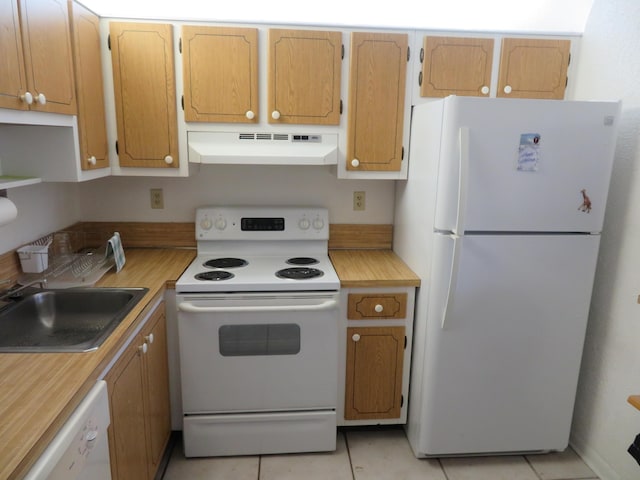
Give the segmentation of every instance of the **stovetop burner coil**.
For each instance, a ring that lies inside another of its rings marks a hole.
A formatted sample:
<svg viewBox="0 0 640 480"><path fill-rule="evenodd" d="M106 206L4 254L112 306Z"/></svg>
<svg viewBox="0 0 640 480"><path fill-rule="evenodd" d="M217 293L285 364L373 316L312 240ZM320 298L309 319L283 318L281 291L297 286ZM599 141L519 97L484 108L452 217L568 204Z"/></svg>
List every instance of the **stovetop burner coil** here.
<svg viewBox="0 0 640 480"><path fill-rule="evenodd" d="M243 259L230 257L224 257L222 258L217 258L206 261L202 266L213 268L233 268L242 267L248 265L247 261Z"/></svg>
<svg viewBox="0 0 640 480"><path fill-rule="evenodd" d="M318 260L312 257L294 257L287 260L286 263L292 265L312 265L317 264L320 262Z"/></svg>
<svg viewBox="0 0 640 480"><path fill-rule="evenodd" d="M222 281L231 279L235 276L233 273L221 270L215 270L213 271L209 271L196 274L195 277L197 280L208 281Z"/></svg>
<svg viewBox="0 0 640 480"><path fill-rule="evenodd" d="M280 278L285 278L290 279L301 280L315 278L323 276L325 274L321 270L313 268L299 267L293 267L280 270L276 272L276 276Z"/></svg>

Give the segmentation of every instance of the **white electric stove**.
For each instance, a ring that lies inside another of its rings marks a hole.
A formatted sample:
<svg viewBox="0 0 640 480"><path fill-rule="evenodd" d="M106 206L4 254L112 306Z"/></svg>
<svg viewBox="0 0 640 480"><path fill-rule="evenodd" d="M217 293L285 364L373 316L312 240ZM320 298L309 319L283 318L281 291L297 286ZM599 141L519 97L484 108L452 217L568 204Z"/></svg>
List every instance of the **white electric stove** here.
<svg viewBox="0 0 640 480"><path fill-rule="evenodd" d="M204 207L197 210L196 221L197 257L178 280L176 286L180 352L185 456L190 457L328 451L336 449L337 348L339 280L328 257L329 218L324 208L260 207Z"/></svg>

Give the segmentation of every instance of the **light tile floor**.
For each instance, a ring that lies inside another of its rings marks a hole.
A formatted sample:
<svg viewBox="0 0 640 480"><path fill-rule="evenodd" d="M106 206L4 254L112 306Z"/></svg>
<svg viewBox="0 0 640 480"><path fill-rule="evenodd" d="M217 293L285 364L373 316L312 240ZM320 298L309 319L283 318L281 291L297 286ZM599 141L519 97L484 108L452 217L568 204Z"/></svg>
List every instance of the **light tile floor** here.
<svg viewBox="0 0 640 480"><path fill-rule="evenodd" d="M163 480L383 480L593 480L598 478L573 450L568 449L564 452L543 455L416 459L413 454L401 428L366 429L342 429L338 434L336 452L322 453L205 458L186 459L183 454L181 442L177 441L164 475Z"/></svg>

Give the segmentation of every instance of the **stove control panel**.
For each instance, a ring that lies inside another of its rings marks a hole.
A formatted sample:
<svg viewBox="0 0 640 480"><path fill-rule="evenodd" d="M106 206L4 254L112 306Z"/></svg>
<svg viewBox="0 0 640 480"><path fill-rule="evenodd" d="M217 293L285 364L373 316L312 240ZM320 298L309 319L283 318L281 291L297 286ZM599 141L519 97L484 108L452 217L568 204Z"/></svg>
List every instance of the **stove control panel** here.
<svg viewBox="0 0 640 480"><path fill-rule="evenodd" d="M329 227L328 210L320 207L202 207L197 209L196 216L196 240L328 240L329 234Z"/></svg>

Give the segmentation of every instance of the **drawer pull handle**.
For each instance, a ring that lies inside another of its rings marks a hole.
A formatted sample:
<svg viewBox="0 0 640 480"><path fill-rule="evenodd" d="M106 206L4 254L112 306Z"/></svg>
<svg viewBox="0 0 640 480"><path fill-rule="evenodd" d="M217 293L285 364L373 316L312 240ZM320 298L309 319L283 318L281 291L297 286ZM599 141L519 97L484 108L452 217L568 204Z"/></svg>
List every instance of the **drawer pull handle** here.
<svg viewBox="0 0 640 480"><path fill-rule="evenodd" d="M379 313L383 312L384 309L382 305L380 304L376 304L374 308L375 312Z"/></svg>

